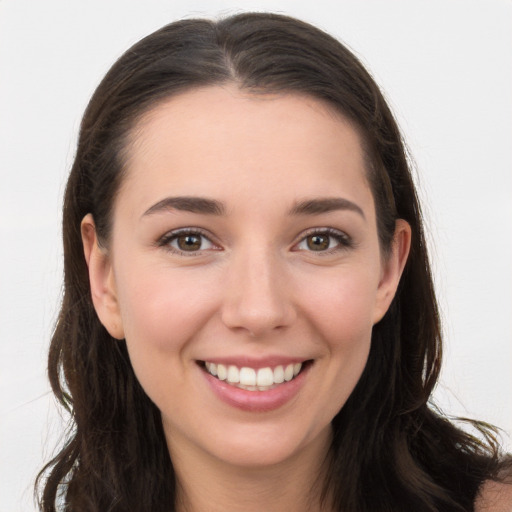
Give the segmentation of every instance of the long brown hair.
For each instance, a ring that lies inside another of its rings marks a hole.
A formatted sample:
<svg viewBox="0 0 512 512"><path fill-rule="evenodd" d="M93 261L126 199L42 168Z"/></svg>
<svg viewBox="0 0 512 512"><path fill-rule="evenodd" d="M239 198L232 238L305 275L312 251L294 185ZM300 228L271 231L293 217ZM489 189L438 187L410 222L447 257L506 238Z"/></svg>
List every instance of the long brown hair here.
<svg viewBox="0 0 512 512"><path fill-rule="evenodd" d="M500 464L492 429L474 422L487 438L485 443L457 428L428 403L439 375L441 356L441 329L425 242L421 213L400 131L378 87L356 57L334 38L304 22L280 15L244 13L218 21L188 20L169 24L133 46L113 66L95 92L83 117L76 156L65 192L63 221L65 283L62 307L50 347L49 375L54 394L71 415L70 435L61 451L42 471L39 477L41 510L48 512L60 509L75 512L174 511L175 479L164 437L159 411L141 388L133 372L124 342L111 338L96 316L91 300L87 268L82 249L80 222L85 215L92 212L100 240L108 247L112 207L122 179L129 135L141 115L168 97L190 88L231 82L252 93L296 92L319 98L353 122L361 134L365 150L367 173L376 205L379 238L383 251L389 249L397 217L406 220L412 227L412 248L398 291L388 313L373 329L371 350L364 373L344 407L333 420L334 433L324 497L338 511L470 511L482 480L494 477Z"/></svg>

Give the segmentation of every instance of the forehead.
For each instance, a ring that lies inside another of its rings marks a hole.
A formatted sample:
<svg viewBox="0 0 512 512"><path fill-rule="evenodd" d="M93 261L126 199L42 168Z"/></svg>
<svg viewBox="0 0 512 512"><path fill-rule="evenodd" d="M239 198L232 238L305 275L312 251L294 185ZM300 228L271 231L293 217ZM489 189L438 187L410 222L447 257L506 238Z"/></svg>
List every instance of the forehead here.
<svg viewBox="0 0 512 512"><path fill-rule="evenodd" d="M223 196L233 191L244 192L249 185L253 190L302 195L332 195L337 187L339 193L352 194L351 190L366 186L364 158L359 135L353 126L325 102L301 94L251 94L240 90L234 86L216 86L196 89L175 96L157 105L143 116L132 131L127 150L125 187L135 187L142 197L148 189L179 193Z"/></svg>

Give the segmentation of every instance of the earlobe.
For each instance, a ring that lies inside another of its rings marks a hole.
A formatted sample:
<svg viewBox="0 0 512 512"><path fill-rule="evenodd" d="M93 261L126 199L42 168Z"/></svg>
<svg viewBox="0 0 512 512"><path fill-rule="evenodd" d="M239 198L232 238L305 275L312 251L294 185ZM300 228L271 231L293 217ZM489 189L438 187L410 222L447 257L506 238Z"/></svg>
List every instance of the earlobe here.
<svg viewBox="0 0 512 512"><path fill-rule="evenodd" d="M409 255L411 240L411 229L409 223L402 219L398 219L395 224L395 233L393 239L390 253L387 258L383 263L383 269L377 293L377 297L374 318L374 324L380 321L387 311L395 295L402 274Z"/></svg>
<svg viewBox="0 0 512 512"><path fill-rule="evenodd" d="M88 267L89 275L89 280L93 304L100 321L113 338L124 339L124 334L117 296L113 271L110 258L107 251L99 245L94 220L91 214L87 214L83 219L81 225L81 233L85 259Z"/></svg>

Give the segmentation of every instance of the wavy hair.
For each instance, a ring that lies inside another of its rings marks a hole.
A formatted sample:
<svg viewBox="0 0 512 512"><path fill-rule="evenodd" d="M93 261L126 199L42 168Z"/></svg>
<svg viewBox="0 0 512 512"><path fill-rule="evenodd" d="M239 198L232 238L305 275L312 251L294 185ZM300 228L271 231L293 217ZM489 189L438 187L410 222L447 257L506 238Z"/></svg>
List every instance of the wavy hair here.
<svg viewBox="0 0 512 512"><path fill-rule="evenodd" d="M179 92L203 86L233 83L252 94L299 93L320 99L353 123L363 139L367 175L376 205L379 241L384 252L391 246L396 218L406 219L412 229L412 249L395 298L385 317L374 327L368 363L353 393L332 422L334 433L323 497L336 510L348 512L470 511L482 481L495 477L501 463L493 429L482 423L472 422L484 435L476 438L459 428L428 403L439 375L442 349L440 323L423 230L422 217L401 133L377 85L355 56L336 39L309 24L278 14L246 13L215 21L192 19L169 24L135 44L112 67L94 93L82 120L75 160L67 184L63 209L64 297L49 351L49 381L58 400L70 412L71 424L68 438L58 455L46 465L38 477L39 499L41 511L102 512L168 512L174 510L176 481L165 441L160 413L141 388L133 372L124 341L113 340L98 319L92 303L86 261L83 254L80 227L84 215L93 213L99 239L108 247L111 228L113 204L122 181L130 134L143 113Z"/></svg>

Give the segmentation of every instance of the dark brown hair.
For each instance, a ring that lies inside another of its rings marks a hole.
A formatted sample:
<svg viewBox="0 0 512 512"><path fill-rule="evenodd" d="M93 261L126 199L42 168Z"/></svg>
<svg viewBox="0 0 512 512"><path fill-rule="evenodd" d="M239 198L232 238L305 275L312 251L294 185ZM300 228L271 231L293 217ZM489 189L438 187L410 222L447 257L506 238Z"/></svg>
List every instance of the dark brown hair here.
<svg viewBox="0 0 512 512"><path fill-rule="evenodd" d="M439 375L441 356L440 324L423 231L421 214L400 132L379 88L355 56L334 38L304 22L280 15L244 13L215 22L206 20L184 20L164 27L133 46L113 66L95 92L83 117L76 156L65 193L63 224L65 267L65 285L62 307L50 348L49 375L54 394L71 415L71 426L65 446L39 475L41 509L48 512L60 509L75 512L168 512L174 509L175 479L164 437L159 411L141 388L133 372L124 342L112 339L97 318L91 300L87 268L82 249L80 222L85 215L92 212L100 240L108 246L112 207L123 176L123 165L131 131L142 115L168 97L187 89L230 82L253 94L293 92L319 98L352 122L363 138L369 180L376 204L379 238L383 251L389 250L397 217L407 220L412 229L412 248L396 297L384 318L374 327L370 355L364 373L345 406L333 420L334 434L324 495L338 511L470 511L481 482L496 475L500 463L492 429L473 421L487 441L481 441L455 426L428 403Z"/></svg>

